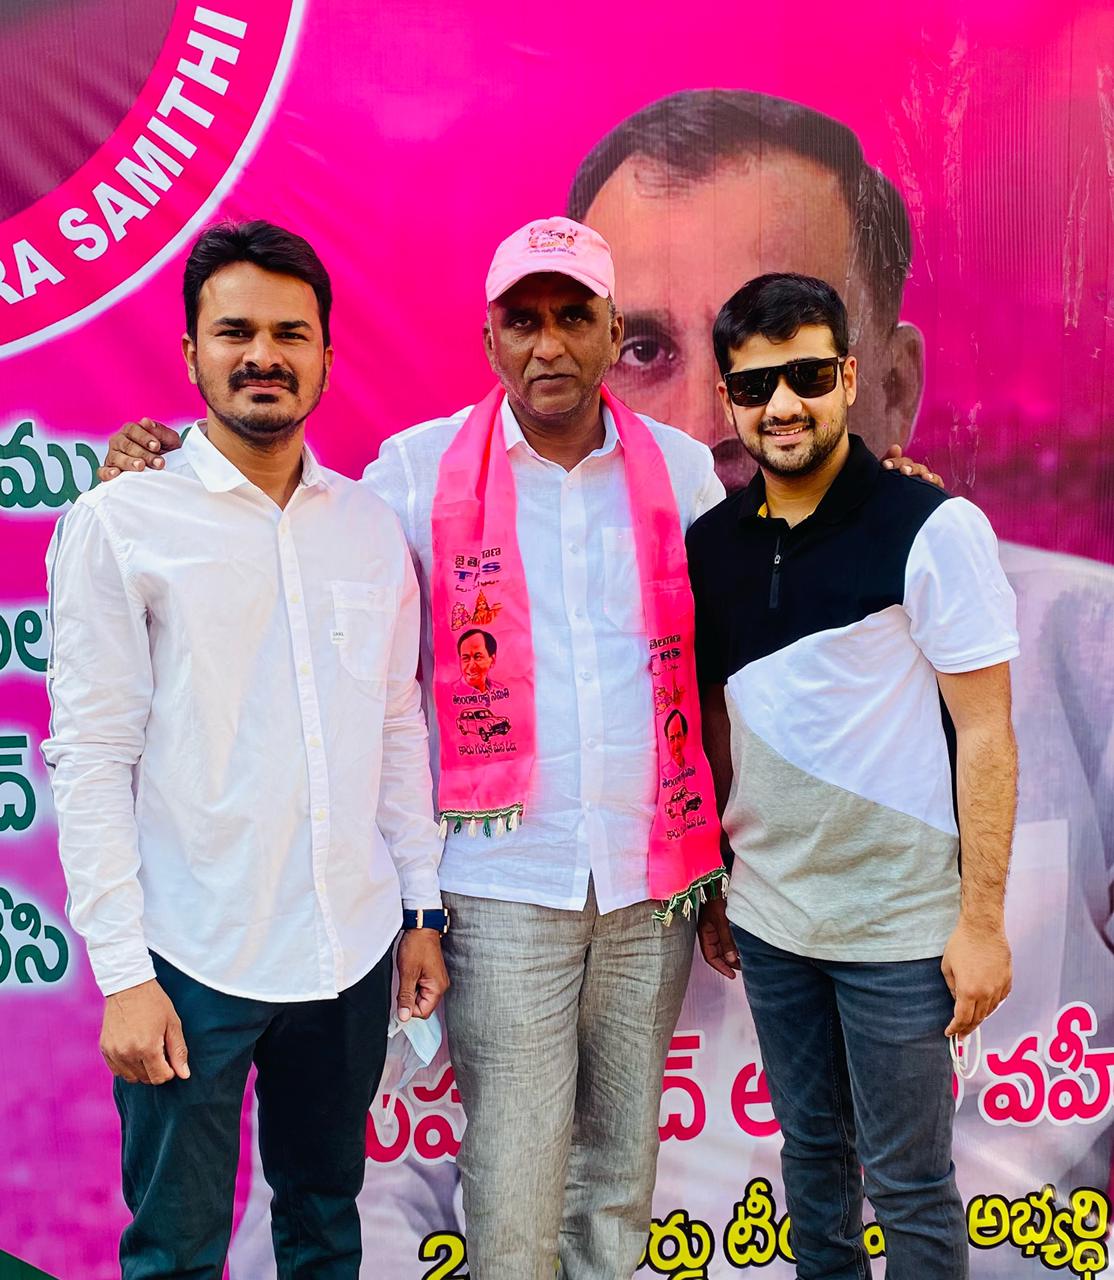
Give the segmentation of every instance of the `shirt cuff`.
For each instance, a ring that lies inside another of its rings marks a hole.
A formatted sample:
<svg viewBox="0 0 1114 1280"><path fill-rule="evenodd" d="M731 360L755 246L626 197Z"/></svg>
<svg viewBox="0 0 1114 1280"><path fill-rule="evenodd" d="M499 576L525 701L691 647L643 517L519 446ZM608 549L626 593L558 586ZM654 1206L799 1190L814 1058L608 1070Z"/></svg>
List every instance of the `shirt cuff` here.
<svg viewBox="0 0 1114 1280"><path fill-rule="evenodd" d="M1020 656L1020 648L1017 639L999 646L938 662L930 659L935 670L942 674L965 674L1014 660Z"/></svg>
<svg viewBox="0 0 1114 1280"><path fill-rule="evenodd" d="M130 941L89 947L89 957L95 979L102 993L106 997L154 979L156 975L151 957L144 942L140 939L134 942Z"/></svg>
<svg viewBox="0 0 1114 1280"><path fill-rule="evenodd" d="M410 857L397 866L402 902L404 909L441 909L442 904L438 873L442 845L438 837L435 848L425 857Z"/></svg>
<svg viewBox="0 0 1114 1280"><path fill-rule="evenodd" d="M435 866L420 871L410 867L402 881L401 888L402 905L407 910L441 910L443 905Z"/></svg>
<svg viewBox="0 0 1114 1280"><path fill-rule="evenodd" d="M443 903L439 893L430 894L426 893L415 897L403 895L402 902L403 908L407 910L443 910Z"/></svg>

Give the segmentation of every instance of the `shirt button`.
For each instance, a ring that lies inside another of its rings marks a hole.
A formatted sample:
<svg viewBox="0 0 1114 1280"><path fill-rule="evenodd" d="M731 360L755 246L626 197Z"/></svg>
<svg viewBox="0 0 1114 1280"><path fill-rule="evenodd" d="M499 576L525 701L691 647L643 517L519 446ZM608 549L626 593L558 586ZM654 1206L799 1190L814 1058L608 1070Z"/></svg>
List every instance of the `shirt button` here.
<svg viewBox="0 0 1114 1280"><path fill-rule="evenodd" d="M320 808L315 811L313 816L315 821L319 823L324 822L326 815L326 811Z"/></svg>
<svg viewBox="0 0 1114 1280"><path fill-rule="evenodd" d="M587 748L591 749L595 749L599 745L597 739L593 737L587 739L585 744Z"/></svg>
<svg viewBox="0 0 1114 1280"><path fill-rule="evenodd" d="M585 800L583 806L586 811L592 810L593 806L592 802Z"/></svg>
<svg viewBox="0 0 1114 1280"><path fill-rule="evenodd" d="M585 610L581 607L577 607L574 611L574 616L579 619L583 619L586 615Z"/></svg>
<svg viewBox="0 0 1114 1280"><path fill-rule="evenodd" d="M310 747L315 748L321 748L321 739L315 735L310 737L309 742Z"/></svg>
<svg viewBox="0 0 1114 1280"><path fill-rule="evenodd" d="M299 664L298 670L301 675L308 675L310 671L309 663L303 662Z"/></svg>
<svg viewBox="0 0 1114 1280"><path fill-rule="evenodd" d="M569 552L573 554L577 554L580 549L579 544L575 542L568 543L568 548Z"/></svg>
<svg viewBox="0 0 1114 1280"><path fill-rule="evenodd" d="M296 605L301 602L301 595L295 592L289 597L290 603Z"/></svg>
<svg viewBox="0 0 1114 1280"><path fill-rule="evenodd" d="M591 681L593 677L591 673L587 671L582 671L580 674L580 678L582 682L587 682Z"/></svg>

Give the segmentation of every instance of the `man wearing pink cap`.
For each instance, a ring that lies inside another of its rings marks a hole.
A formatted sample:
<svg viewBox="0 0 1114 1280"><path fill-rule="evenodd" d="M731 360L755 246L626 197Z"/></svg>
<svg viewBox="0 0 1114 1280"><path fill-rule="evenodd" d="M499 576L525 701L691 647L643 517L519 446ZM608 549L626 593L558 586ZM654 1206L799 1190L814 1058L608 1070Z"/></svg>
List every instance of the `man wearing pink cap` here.
<svg viewBox="0 0 1114 1280"><path fill-rule="evenodd" d="M651 1213L662 1071L690 971L694 903L723 879L711 779L702 756L687 787L705 803L681 815L665 808L674 788L664 718L677 706L692 726L699 718L692 661L692 605L684 569L683 531L724 495L708 450L672 428L638 418L609 395L602 381L619 354L624 328L613 306L614 272L608 244L588 227L556 217L532 221L498 246L487 279L486 351L499 383L478 406L390 437L364 476L399 514L419 566L425 609L423 656L442 826L447 835L440 882L454 922L444 948L453 988L446 1006L450 1047L468 1123L460 1153L470 1272L476 1280L552 1280L556 1260L569 1280L628 1280L640 1262ZM460 667L455 636L478 626L498 640L499 679L508 689L479 729L455 707Z"/></svg>

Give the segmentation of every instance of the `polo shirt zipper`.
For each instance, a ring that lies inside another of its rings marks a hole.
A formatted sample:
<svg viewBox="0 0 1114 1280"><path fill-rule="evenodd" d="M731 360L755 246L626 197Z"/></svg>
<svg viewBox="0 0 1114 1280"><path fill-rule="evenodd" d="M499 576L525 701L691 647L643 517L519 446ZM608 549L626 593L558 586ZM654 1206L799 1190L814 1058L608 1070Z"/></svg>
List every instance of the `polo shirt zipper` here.
<svg viewBox="0 0 1114 1280"><path fill-rule="evenodd" d="M780 565L782 557L781 552L782 537L778 535L774 555L769 600L769 608L773 610L779 608L780 582Z"/></svg>

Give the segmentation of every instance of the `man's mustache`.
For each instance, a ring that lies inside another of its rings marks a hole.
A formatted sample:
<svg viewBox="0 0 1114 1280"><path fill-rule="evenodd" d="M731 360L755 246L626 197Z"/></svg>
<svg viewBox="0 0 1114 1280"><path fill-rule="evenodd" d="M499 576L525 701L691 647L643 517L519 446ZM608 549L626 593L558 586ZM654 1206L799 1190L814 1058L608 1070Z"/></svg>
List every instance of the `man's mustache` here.
<svg viewBox="0 0 1114 1280"><path fill-rule="evenodd" d="M263 384L281 386L296 394L300 385L297 378L292 372L277 369L266 373L257 370L241 369L234 372L229 378L229 388L234 391L241 389L249 383Z"/></svg>

